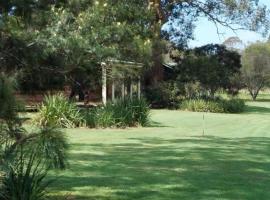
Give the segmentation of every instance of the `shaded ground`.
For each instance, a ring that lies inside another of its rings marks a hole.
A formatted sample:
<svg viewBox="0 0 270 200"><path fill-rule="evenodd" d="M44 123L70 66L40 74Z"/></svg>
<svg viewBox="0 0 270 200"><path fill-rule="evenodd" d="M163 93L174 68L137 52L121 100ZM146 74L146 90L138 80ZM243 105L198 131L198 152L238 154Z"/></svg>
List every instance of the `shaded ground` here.
<svg viewBox="0 0 270 200"><path fill-rule="evenodd" d="M177 199L203 199L207 200L214 199L236 199L251 200L255 199L266 200L270 199L270 109L270 102L249 102L246 112L238 115L226 114L209 114L162 110L152 112L152 117L157 127L122 130L100 130L74 129L68 131L71 146L70 155L70 168L64 172L51 174L50 178L58 178L51 187L51 195L58 196L69 194L75 199L117 200L136 199L166 200Z"/></svg>

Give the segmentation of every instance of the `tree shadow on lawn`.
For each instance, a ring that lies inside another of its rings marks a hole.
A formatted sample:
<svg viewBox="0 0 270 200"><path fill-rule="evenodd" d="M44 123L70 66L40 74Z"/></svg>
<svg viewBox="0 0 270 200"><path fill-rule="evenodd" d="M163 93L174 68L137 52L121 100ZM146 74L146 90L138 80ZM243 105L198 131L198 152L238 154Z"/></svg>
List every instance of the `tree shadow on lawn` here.
<svg viewBox="0 0 270 200"><path fill-rule="evenodd" d="M253 114L257 113L258 114L270 114L270 108L265 107L261 107L257 106L246 105L245 113Z"/></svg>
<svg viewBox="0 0 270 200"><path fill-rule="evenodd" d="M258 98L260 99L256 99L254 102L270 102L270 99L266 98ZM249 101L253 102L252 100Z"/></svg>
<svg viewBox="0 0 270 200"><path fill-rule="evenodd" d="M230 139L214 137L194 137L184 139L164 140L157 138L144 139L138 138L134 138L139 143L133 144L73 144L70 159L70 168L60 176L51 175L51 178L58 177L57 181L52 185L51 190L54 193L63 191L70 192L77 199L119 200L136 199L170 200L175 199L185 199L190 200L207 199L255 199L266 200L270 199L270 138L256 138Z"/></svg>
<svg viewBox="0 0 270 200"><path fill-rule="evenodd" d="M148 125L145 127L150 128L169 128L172 126L167 126L162 124L162 123L154 121L150 121Z"/></svg>

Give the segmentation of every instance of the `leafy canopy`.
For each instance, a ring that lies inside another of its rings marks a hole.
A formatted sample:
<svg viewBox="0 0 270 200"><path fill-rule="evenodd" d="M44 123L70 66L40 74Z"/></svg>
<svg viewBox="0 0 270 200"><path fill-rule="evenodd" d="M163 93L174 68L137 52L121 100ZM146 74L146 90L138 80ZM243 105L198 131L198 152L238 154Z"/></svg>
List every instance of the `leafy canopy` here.
<svg viewBox="0 0 270 200"><path fill-rule="evenodd" d="M193 83L198 82L202 85L204 89L213 95L219 88L228 89L232 86L231 77L235 76L240 74L241 63L240 56L237 52L227 50L225 46L219 45L210 44L188 51L186 55L182 58L177 57L174 59L178 62L178 66L176 68L177 80L182 83L193 82Z"/></svg>
<svg viewBox="0 0 270 200"><path fill-rule="evenodd" d="M42 0L9 0L0 2L0 30L1 34L0 43L0 57L1 71L19 71L19 82L25 90L34 89L43 89L63 86L64 82L82 78L86 82L97 82L100 71L97 67L98 63L105 60L116 59L138 62L150 65L156 60L161 63L162 46L156 44L160 39L160 31L163 38L173 42L179 47L186 47L189 40L193 38L193 33L197 20L204 17L218 25L219 24L235 29L241 28L257 31L263 34L267 34L269 27L269 12L266 7L260 4L258 0L171 0L95 0L52 0L48 1ZM46 78L43 74L47 74Z"/></svg>
<svg viewBox="0 0 270 200"><path fill-rule="evenodd" d="M267 85L268 82L269 84L270 78L270 45L267 41L267 43L258 43L252 44L246 48L243 54L242 59L243 67L242 71L244 82L248 89L250 94L254 100L256 99L261 89Z"/></svg>
<svg viewBox="0 0 270 200"><path fill-rule="evenodd" d="M160 17L165 25L163 28L163 34L165 38L171 40L178 46L186 46L189 39L193 39L193 32L196 26L196 22L201 18L205 18L212 22L216 25L218 33L218 25L229 27L233 30L242 29L246 29L259 32L266 36L269 30L269 11L266 6L262 5L259 0L186 0L164 0L156 1L152 0L152 2L159 2L160 6Z"/></svg>

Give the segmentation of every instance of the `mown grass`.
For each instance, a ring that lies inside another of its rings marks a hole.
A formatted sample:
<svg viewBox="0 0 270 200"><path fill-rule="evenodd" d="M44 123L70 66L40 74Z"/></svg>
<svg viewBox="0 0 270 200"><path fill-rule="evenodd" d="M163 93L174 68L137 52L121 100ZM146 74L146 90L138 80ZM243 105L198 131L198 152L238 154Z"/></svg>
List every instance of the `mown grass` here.
<svg viewBox="0 0 270 200"><path fill-rule="evenodd" d="M163 110L152 110L153 127L145 128L136 128L119 130L101 129L69 129L67 134L70 142L70 166L66 171L50 173L50 178L56 178L49 191L52 196L63 196L68 194L71 199L119 200L136 199L159 200L185 199L190 200L206 199L235 199L252 200L256 199L265 200L270 199L270 104L267 96L256 102L249 102L245 112L241 114L210 114Z"/></svg>

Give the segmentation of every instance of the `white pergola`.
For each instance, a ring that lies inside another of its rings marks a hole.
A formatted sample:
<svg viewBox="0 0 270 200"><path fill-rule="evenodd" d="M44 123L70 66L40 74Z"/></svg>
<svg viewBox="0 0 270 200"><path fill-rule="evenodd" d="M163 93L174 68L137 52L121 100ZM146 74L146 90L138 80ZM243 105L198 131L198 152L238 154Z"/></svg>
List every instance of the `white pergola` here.
<svg viewBox="0 0 270 200"><path fill-rule="evenodd" d="M114 60L110 60L107 62L103 62L101 63L102 71L102 101L104 105L107 103L107 99L108 95L107 96L108 83L107 78L109 75L108 70L109 68L112 72L112 69L119 68L133 70L138 70L142 68L143 64L142 63L138 63L125 61ZM137 98L141 99L141 79L139 75L134 75L132 76L136 78L136 83L133 79L129 85L129 95L128 92L128 85L126 85L124 79L128 77L128 72L123 71L122 74L122 78L117 77L116 78L114 74L111 74L111 91L112 93L111 98L112 102L114 102L116 98L115 92L116 90L116 81L121 81L121 98L125 98L128 94L130 98L134 98L134 92L133 88L135 84L136 85L137 91Z"/></svg>

